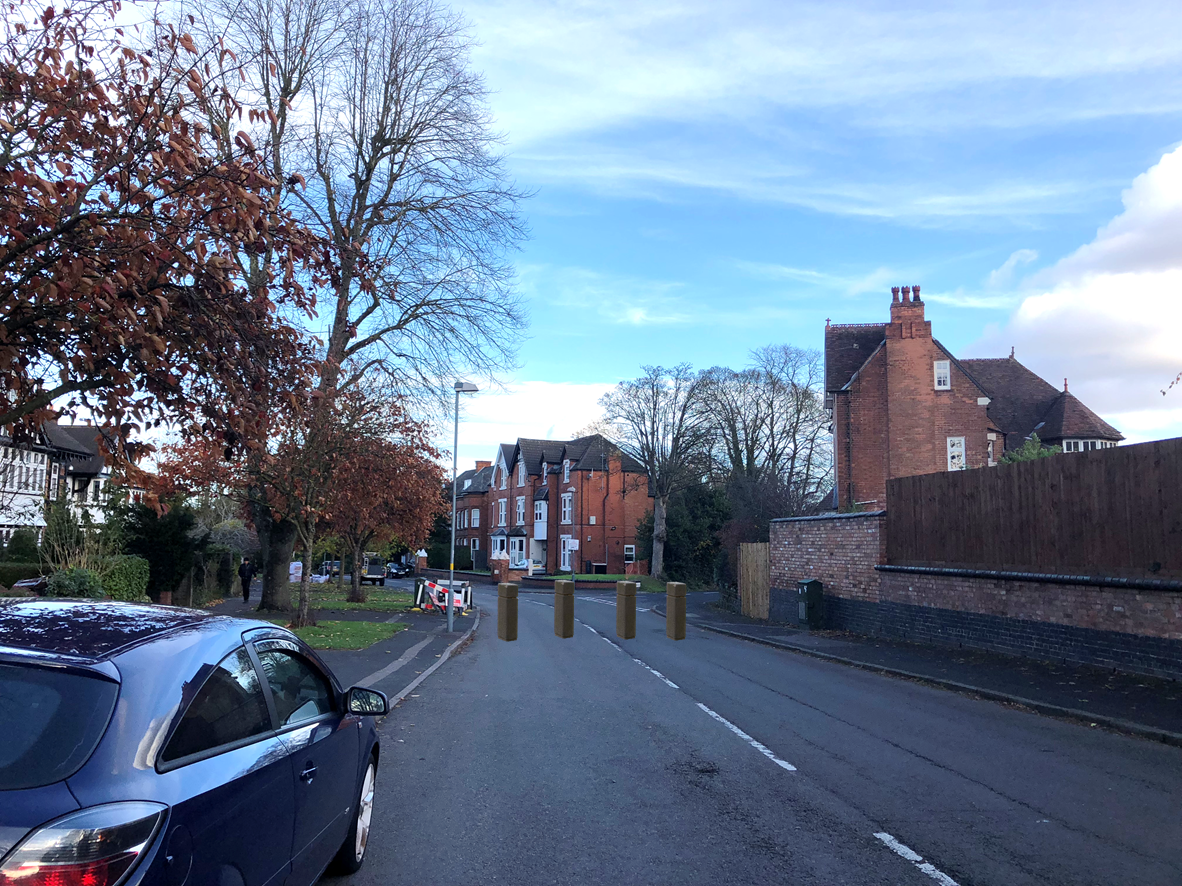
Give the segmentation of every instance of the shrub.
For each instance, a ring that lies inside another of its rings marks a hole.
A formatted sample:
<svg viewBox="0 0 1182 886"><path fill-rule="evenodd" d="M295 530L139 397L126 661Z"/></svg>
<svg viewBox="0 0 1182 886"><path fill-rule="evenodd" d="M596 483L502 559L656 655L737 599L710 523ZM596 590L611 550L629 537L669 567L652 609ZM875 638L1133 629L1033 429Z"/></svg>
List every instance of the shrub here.
<svg viewBox="0 0 1182 886"><path fill-rule="evenodd" d="M5 551L5 559L10 562L29 563L36 563L39 559L39 553L36 533L29 529L18 529L13 533Z"/></svg>
<svg viewBox="0 0 1182 886"><path fill-rule="evenodd" d="M101 598L103 594L103 587L101 579L97 573L88 569L72 567L49 576L47 594L56 597L83 598Z"/></svg>
<svg viewBox="0 0 1182 886"><path fill-rule="evenodd" d="M150 574L149 563L145 558L129 555L112 557L109 567L101 579L103 592L109 597L115 600L130 602L148 601L147 590Z"/></svg>
<svg viewBox="0 0 1182 886"><path fill-rule="evenodd" d="M18 581L28 578L33 578L42 574L42 568L37 563L0 563L0 584L9 588Z"/></svg>

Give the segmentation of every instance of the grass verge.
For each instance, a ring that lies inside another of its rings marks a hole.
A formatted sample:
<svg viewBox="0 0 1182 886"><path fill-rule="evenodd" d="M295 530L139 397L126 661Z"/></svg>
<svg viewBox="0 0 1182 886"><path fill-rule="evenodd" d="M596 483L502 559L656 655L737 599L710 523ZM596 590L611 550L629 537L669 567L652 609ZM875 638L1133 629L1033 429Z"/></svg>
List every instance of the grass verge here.
<svg viewBox="0 0 1182 886"><path fill-rule="evenodd" d="M363 586L363 592L367 598L365 603L352 603L347 600L348 588L339 591L334 583L324 585L313 585L310 591L310 605L313 609L399 612L409 610L413 602L413 595L408 592L390 589L379 586ZM293 606L299 602L299 584L292 584L292 598Z"/></svg>
<svg viewBox="0 0 1182 886"><path fill-rule="evenodd" d="M405 623L380 623L353 621L321 621L317 625L292 630L296 635L314 649L321 650L349 650L362 649L387 638L410 626ZM287 627L287 620L282 618L272 618L267 620Z"/></svg>

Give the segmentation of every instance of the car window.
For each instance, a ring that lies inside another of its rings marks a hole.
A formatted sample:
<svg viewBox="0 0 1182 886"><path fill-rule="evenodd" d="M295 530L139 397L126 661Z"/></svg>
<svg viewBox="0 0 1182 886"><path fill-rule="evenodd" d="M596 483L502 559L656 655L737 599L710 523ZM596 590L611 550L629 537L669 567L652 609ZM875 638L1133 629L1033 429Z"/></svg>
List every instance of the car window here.
<svg viewBox="0 0 1182 886"><path fill-rule="evenodd" d="M118 685L109 681L50 668L0 664L0 791L25 789L51 784L73 775L88 758L105 732L118 696Z"/></svg>
<svg viewBox="0 0 1182 886"><path fill-rule="evenodd" d="M279 721L282 726L289 726L331 712L333 708L333 692L322 675L301 658L289 652L277 649L258 652L259 659L275 700Z"/></svg>
<svg viewBox="0 0 1182 886"><path fill-rule="evenodd" d="M161 757L165 763L243 740L270 731L269 714L257 674L244 648L240 648L220 662L207 679L188 708Z"/></svg>

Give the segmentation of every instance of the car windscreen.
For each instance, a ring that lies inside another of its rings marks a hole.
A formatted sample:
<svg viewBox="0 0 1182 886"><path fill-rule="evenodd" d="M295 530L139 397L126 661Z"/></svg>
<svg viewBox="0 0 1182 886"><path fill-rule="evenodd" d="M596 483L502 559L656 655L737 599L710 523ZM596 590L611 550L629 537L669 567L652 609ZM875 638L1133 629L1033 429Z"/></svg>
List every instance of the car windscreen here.
<svg viewBox="0 0 1182 886"><path fill-rule="evenodd" d="M32 788L51 784L73 775L90 756L106 729L118 697L118 685L107 680L52 668L0 663L0 775L0 791Z"/></svg>

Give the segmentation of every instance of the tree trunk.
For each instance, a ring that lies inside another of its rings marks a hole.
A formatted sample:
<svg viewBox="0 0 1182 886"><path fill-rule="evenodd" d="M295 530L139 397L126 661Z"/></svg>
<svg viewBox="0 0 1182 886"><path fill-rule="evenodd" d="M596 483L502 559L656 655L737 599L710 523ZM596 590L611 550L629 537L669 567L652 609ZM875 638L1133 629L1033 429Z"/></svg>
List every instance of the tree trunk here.
<svg viewBox="0 0 1182 886"><path fill-rule="evenodd" d="M650 574L659 580L663 580L664 574L664 549L667 536L667 497L654 496L652 560L650 566Z"/></svg>
<svg viewBox="0 0 1182 886"><path fill-rule="evenodd" d="M312 552L314 544L315 527L308 533L308 540L303 552L303 566L299 594L299 600L297 613L293 623L293 628L305 627L315 623L309 612L310 604L311 566Z"/></svg>
<svg viewBox="0 0 1182 886"><path fill-rule="evenodd" d="M291 611L290 568L296 537L296 526L288 520L274 522L268 513L267 518L255 522L264 555L262 569L263 588L261 601L258 608L264 610ZM263 543L264 536L268 541Z"/></svg>
<svg viewBox="0 0 1182 886"><path fill-rule="evenodd" d="M344 573L345 549L342 542L338 542L334 549L334 553L329 555L340 561L340 568L337 575L336 580L338 592L344 593Z"/></svg>
<svg viewBox="0 0 1182 886"><path fill-rule="evenodd" d="M361 565L363 561L362 542L358 542L354 547L353 552L353 567L351 571L351 585L348 600L350 602L361 603L365 602L365 596L362 591L361 576Z"/></svg>

